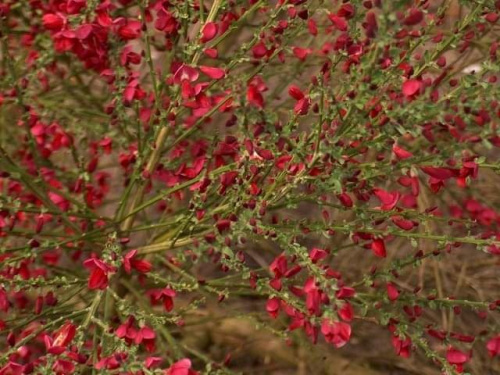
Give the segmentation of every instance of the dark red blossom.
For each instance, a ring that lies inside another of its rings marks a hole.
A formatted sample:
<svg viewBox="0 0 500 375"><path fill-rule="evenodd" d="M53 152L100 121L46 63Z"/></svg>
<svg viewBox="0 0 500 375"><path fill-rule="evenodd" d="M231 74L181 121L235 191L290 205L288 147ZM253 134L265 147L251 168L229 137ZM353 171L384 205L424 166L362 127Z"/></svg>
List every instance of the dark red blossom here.
<svg viewBox="0 0 500 375"><path fill-rule="evenodd" d="M420 9L416 8L412 8L407 16L404 20L403 23L408 26L413 26L418 24L423 20L424 16L423 12Z"/></svg>

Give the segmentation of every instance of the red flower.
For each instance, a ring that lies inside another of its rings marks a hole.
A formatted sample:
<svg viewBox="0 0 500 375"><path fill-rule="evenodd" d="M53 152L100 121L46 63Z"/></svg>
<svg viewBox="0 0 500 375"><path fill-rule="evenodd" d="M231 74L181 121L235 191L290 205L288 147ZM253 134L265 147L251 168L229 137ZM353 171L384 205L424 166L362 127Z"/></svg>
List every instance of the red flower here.
<svg viewBox="0 0 500 375"><path fill-rule="evenodd" d="M150 352L154 351L155 347L155 343L156 335L154 331L150 328L145 326L137 330L134 326L135 320L133 316L130 316L125 323L121 324L116 331L117 337L124 339L129 346L133 343L137 345L142 344L146 347L146 350Z"/></svg>
<svg viewBox="0 0 500 375"><path fill-rule="evenodd" d="M117 32L120 37L125 40L131 40L136 39L140 36L141 32L142 24L140 21L134 20L125 20L124 24L120 27L119 28Z"/></svg>
<svg viewBox="0 0 500 375"><path fill-rule="evenodd" d="M321 260L324 259L328 256L328 252L325 250L317 248L312 248L309 254L309 256L310 258L313 263L316 263Z"/></svg>
<svg viewBox="0 0 500 375"><path fill-rule="evenodd" d="M230 229L231 225L231 221L228 219L221 219L217 221L216 226L220 234Z"/></svg>
<svg viewBox="0 0 500 375"><path fill-rule="evenodd" d="M130 274L132 269L136 269L139 273L147 273L151 271L152 267L151 263L145 260L137 259L136 260L137 250L130 250L123 258L123 266L126 272Z"/></svg>
<svg viewBox="0 0 500 375"><path fill-rule="evenodd" d="M401 193L397 191L393 192L389 192L381 189L379 188L375 188L374 193L381 202L382 204L379 209L383 210L388 211L393 209L396 205L401 195Z"/></svg>
<svg viewBox="0 0 500 375"><path fill-rule="evenodd" d="M341 193L342 194L337 195L337 199L347 208L349 208L353 207L353 201L351 197L345 192Z"/></svg>
<svg viewBox="0 0 500 375"><path fill-rule="evenodd" d="M395 225L396 225L402 229L408 231L413 229L417 224L414 222L410 220L404 218L398 215L394 216L392 216L391 219Z"/></svg>
<svg viewBox="0 0 500 375"><path fill-rule="evenodd" d="M446 180L455 177L457 177L459 171L454 169L442 167L421 167L422 171L430 176L435 179L440 180Z"/></svg>
<svg viewBox="0 0 500 375"><path fill-rule="evenodd" d="M403 23L407 26L413 26L418 24L423 20L424 16L423 12L419 9L413 7L410 11L408 16L404 19Z"/></svg>
<svg viewBox="0 0 500 375"><path fill-rule="evenodd" d="M288 266L287 263L287 259L285 255L281 254L277 257L276 257L270 265L270 269L274 274L276 278L279 278L285 275L287 271Z"/></svg>
<svg viewBox="0 0 500 375"><path fill-rule="evenodd" d="M342 286L336 293L336 297L339 299L346 299L351 298L356 295L356 291L351 287Z"/></svg>
<svg viewBox="0 0 500 375"><path fill-rule="evenodd" d="M266 310L272 318L276 318L278 315L280 307L280 299L275 297L268 299L268 300L266 304Z"/></svg>
<svg viewBox="0 0 500 375"><path fill-rule="evenodd" d="M173 79L174 83L179 84L186 80L189 82L194 82L198 80L199 76L199 72L194 68L190 66L183 64L182 65L178 67L174 74L174 78Z"/></svg>
<svg viewBox="0 0 500 375"><path fill-rule="evenodd" d="M486 347L488 351L490 356L493 357L500 355L500 335L497 335L489 340L486 345Z"/></svg>
<svg viewBox="0 0 500 375"><path fill-rule="evenodd" d="M303 290L306 294L306 307L309 313L318 316L322 313L320 307L322 299L322 294L320 290L316 287L316 283L313 277L311 277L306 280Z"/></svg>
<svg viewBox="0 0 500 375"><path fill-rule="evenodd" d="M293 53L296 57L302 61L305 61L308 55L312 53L312 50L308 48L293 47Z"/></svg>
<svg viewBox="0 0 500 375"><path fill-rule="evenodd" d="M115 333L119 338L124 339L127 343L129 345L133 343L137 335L137 329L133 327L134 321L135 323L135 318L132 316L130 316L125 323L121 324L117 329Z"/></svg>
<svg viewBox="0 0 500 375"><path fill-rule="evenodd" d="M311 101L308 97L304 97L298 101L294 107L294 112L298 115L306 115L308 112L311 102Z"/></svg>
<svg viewBox="0 0 500 375"><path fill-rule="evenodd" d="M109 370L114 370L120 367L123 362L127 359L127 353L115 353L108 357L104 357L98 362L94 366L96 370L106 369Z"/></svg>
<svg viewBox="0 0 500 375"><path fill-rule="evenodd" d="M92 271L89 278L88 285L89 289L106 289L108 285L108 277L110 273L115 272L115 268L107 264L101 260L96 258L91 258L84 261L83 265Z"/></svg>
<svg viewBox="0 0 500 375"><path fill-rule="evenodd" d="M451 347L447 350L446 357L447 360L450 364L455 366L457 372L462 373L464 364L468 362L470 359L470 355L452 347Z"/></svg>
<svg viewBox="0 0 500 375"><path fill-rule="evenodd" d="M145 326L138 330L136 335L135 338L134 343L138 345L143 344L148 352L153 352L155 349L155 343L156 335L154 331L150 328Z"/></svg>
<svg viewBox="0 0 500 375"><path fill-rule="evenodd" d="M8 312L10 304L8 298L7 293L3 287L0 287L0 310L5 311L3 312Z"/></svg>
<svg viewBox="0 0 500 375"><path fill-rule="evenodd" d="M203 27L201 32L202 36L199 40L203 43L205 43L213 39L217 34L218 30L218 26L216 23L212 22L207 22Z"/></svg>
<svg viewBox="0 0 500 375"><path fill-rule="evenodd" d="M491 13L486 14L484 17L486 20L487 21L493 24L494 24L498 21L499 17L500 17L498 13L491 12Z"/></svg>
<svg viewBox="0 0 500 375"><path fill-rule="evenodd" d="M154 290L150 292L151 300L153 304L157 303L162 301L164 305L165 311L170 312L173 308L174 306L173 299L176 295L176 292L172 289L168 287L163 288L165 289Z"/></svg>
<svg viewBox="0 0 500 375"><path fill-rule="evenodd" d="M346 20L345 19L334 14L329 14L328 17L334 26L334 27L340 31L347 31L348 27L348 24Z"/></svg>
<svg viewBox="0 0 500 375"><path fill-rule="evenodd" d="M392 339L392 344L394 348L397 355L402 357L405 358L409 358L411 353L411 339L407 337L407 338L402 339L398 336L393 336Z"/></svg>
<svg viewBox="0 0 500 375"><path fill-rule="evenodd" d="M62 29L66 22L66 19L62 16L58 14L54 14L50 13L49 14L45 14L42 18L42 22L44 27L48 30L54 31L58 31Z"/></svg>
<svg viewBox="0 0 500 375"><path fill-rule="evenodd" d="M192 365L189 359L185 358L173 364L170 368L165 371L165 375L196 375L200 374L196 371L190 369Z"/></svg>
<svg viewBox="0 0 500 375"><path fill-rule="evenodd" d="M386 257L386 250L384 241L381 239L374 239L371 244L371 247L372 251L376 256L384 258Z"/></svg>
<svg viewBox="0 0 500 375"><path fill-rule="evenodd" d="M338 314L340 318L347 322L351 322L354 317L354 311L352 306L349 302L345 302L342 306L338 311Z"/></svg>
<svg viewBox="0 0 500 375"><path fill-rule="evenodd" d="M402 90L403 94L407 97L412 97L417 94L420 90L422 86L421 82L415 79L409 79L403 83Z"/></svg>
<svg viewBox="0 0 500 375"><path fill-rule="evenodd" d="M403 160L412 157L413 155L412 153L402 148L395 144L393 146L393 152L399 160Z"/></svg>
<svg viewBox="0 0 500 375"><path fill-rule="evenodd" d="M304 94L297 86L293 85L292 84L289 88L288 92L290 96L297 100L303 99L305 95Z"/></svg>
<svg viewBox="0 0 500 375"><path fill-rule="evenodd" d="M215 67L205 66L200 66L200 68L201 72L208 76L209 78L217 80L224 78L226 73L225 73L224 69Z"/></svg>
<svg viewBox="0 0 500 375"><path fill-rule="evenodd" d="M338 348L342 347L349 341L351 334L351 327L348 323L342 322L336 322L331 320L325 319L322 323L321 328L321 332L324 336L326 341L332 344Z"/></svg>
<svg viewBox="0 0 500 375"><path fill-rule="evenodd" d="M137 79L131 79L124 90L123 95L123 101L124 105L129 106L131 105L134 100L139 100L144 99L146 95L145 91L141 89L139 80Z"/></svg>
<svg viewBox="0 0 500 375"><path fill-rule="evenodd" d="M68 321L54 334L52 339L45 335L45 342L48 352L52 354L59 354L65 351L67 346L71 343L76 333L76 326L72 324L72 323Z"/></svg>
<svg viewBox="0 0 500 375"><path fill-rule="evenodd" d="M71 361L58 358L60 359L57 359L52 367L52 371L57 375L60 375L73 374L75 370L75 364Z"/></svg>
<svg viewBox="0 0 500 375"><path fill-rule="evenodd" d="M263 81L261 77L255 77L248 83L247 94L247 98L248 102L255 106L259 108L264 108L264 99L261 93L267 91L267 87Z"/></svg>
<svg viewBox="0 0 500 375"><path fill-rule="evenodd" d="M147 369L151 369L158 366L163 360L163 358L159 357L147 357L145 361L145 366Z"/></svg>
<svg viewBox="0 0 500 375"><path fill-rule="evenodd" d="M394 301L398 299L399 295L399 291L398 290L394 284L390 282L388 282L386 286L387 290L387 294L390 301Z"/></svg>
<svg viewBox="0 0 500 375"><path fill-rule="evenodd" d="M158 10L157 15L157 19L155 22L154 27L158 30L163 31L165 34L175 36L180 25L176 18L174 17L172 13L166 10L163 7Z"/></svg>

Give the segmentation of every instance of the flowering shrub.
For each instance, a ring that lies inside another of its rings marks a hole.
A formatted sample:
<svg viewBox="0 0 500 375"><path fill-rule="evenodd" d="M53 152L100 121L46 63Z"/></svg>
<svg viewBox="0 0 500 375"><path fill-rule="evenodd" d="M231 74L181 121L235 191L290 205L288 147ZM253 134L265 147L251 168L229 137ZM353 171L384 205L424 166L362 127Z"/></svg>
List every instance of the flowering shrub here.
<svg viewBox="0 0 500 375"><path fill-rule="evenodd" d="M348 348L367 325L379 327L371 345L393 345L394 357L423 357L438 371L451 375L475 369L484 375L499 368L500 347L499 300L500 202L487 192L498 187L500 134L499 43L500 1L304 0L5 0L0 5L0 260L0 374L157 374L240 373L235 347L218 354L192 341L200 327L225 318L247 319L294 347ZM313 363L308 373L323 373ZM481 289L493 283L494 293Z"/></svg>

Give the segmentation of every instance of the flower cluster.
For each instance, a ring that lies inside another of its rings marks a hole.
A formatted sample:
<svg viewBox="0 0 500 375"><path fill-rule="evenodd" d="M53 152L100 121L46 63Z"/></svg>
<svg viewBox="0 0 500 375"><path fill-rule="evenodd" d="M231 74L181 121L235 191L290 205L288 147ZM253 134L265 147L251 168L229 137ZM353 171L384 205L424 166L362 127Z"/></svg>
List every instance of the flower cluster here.
<svg viewBox="0 0 500 375"><path fill-rule="evenodd" d="M456 1L320 0L3 0L0 11L0 374L152 374L181 375L246 373L250 362L263 374L274 359L244 352L232 337L272 332L284 340L291 355L277 355L273 367L280 367L279 358L303 358L302 349L359 357L367 341L373 350L392 348L393 355L427 362L447 374L500 372L498 272L500 249L500 202L495 191L500 170L499 0ZM323 373L321 362L300 360L301 373ZM256 324L253 331L237 332L249 321ZM230 335L222 332L225 325L236 321Z"/></svg>

